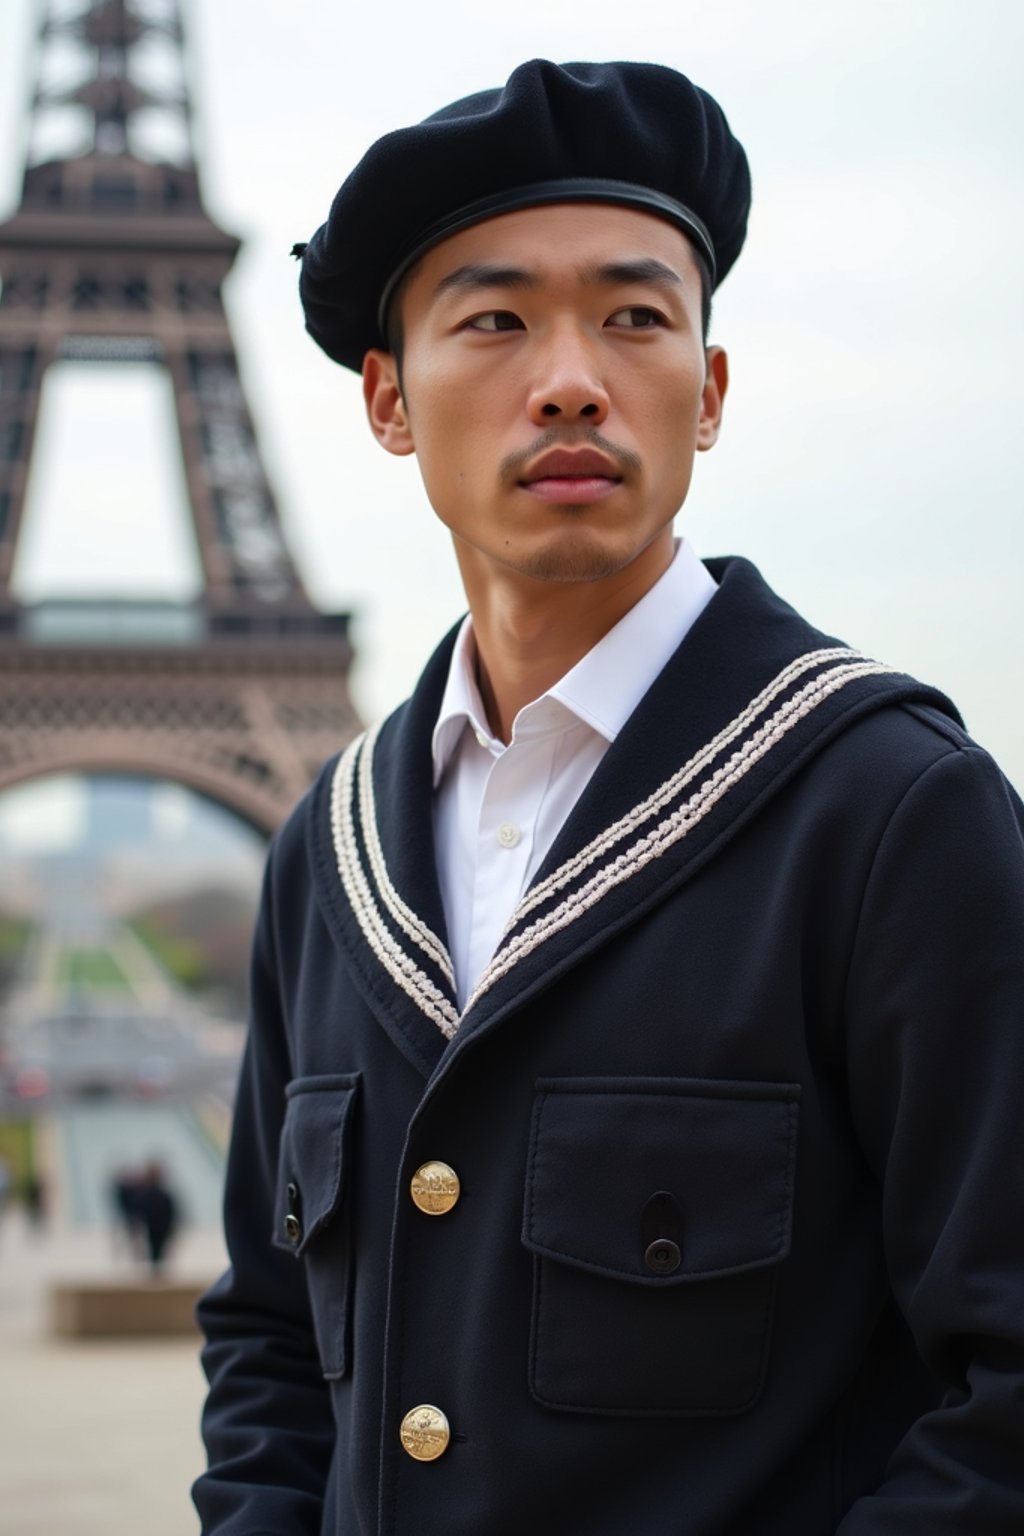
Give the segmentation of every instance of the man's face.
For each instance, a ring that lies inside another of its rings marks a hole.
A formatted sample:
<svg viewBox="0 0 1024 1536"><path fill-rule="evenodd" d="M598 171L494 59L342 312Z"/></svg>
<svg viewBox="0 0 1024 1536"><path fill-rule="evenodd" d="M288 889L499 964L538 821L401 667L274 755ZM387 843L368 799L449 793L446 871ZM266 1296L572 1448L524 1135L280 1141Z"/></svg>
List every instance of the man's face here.
<svg viewBox="0 0 1024 1536"><path fill-rule="evenodd" d="M563 204L509 213L459 232L427 253L407 281L401 298L404 341L401 391L391 355L371 352L364 363L364 388L372 427L387 449L416 455L430 502L452 534L466 582L514 573L530 581L597 581L621 571L654 547L671 546L671 522L688 491L695 452L715 442L727 376L724 353L702 343L700 278L686 238L666 221L639 211L598 204Z"/></svg>

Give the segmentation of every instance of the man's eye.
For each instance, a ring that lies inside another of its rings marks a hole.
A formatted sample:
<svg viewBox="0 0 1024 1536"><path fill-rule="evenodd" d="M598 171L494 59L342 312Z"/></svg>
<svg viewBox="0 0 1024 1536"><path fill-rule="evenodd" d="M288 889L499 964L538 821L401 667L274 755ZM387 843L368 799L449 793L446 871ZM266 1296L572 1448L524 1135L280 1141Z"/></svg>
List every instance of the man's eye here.
<svg viewBox="0 0 1024 1536"><path fill-rule="evenodd" d="M607 324L619 327L641 329L654 328L663 325L663 318L657 310L644 306L634 306L619 310L610 316Z"/></svg>
<svg viewBox="0 0 1024 1536"><path fill-rule="evenodd" d="M488 332L507 331L523 328L523 323L514 313L506 311L493 311L474 317L468 324L468 328Z"/></svg>

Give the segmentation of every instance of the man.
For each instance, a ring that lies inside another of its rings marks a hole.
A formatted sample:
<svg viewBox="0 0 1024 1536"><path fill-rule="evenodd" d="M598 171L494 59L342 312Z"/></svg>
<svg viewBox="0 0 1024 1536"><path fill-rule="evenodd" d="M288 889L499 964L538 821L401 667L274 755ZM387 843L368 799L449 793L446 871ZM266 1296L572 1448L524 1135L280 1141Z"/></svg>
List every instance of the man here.
<svg viewBox="0 0 1024 1536"><path fill-rule="evenodd" d="M509 80L371 148L304 254L301 285L309 330L332 357L362 371L371 430L390 453L416 453L433 507L451 531L471 615L430 661L410 702L330 765L273 844L255 945L252 1029L240 1088L225 1210L232 1268L203 1301L210 1468L195 1493L207 1533L425 1533L749 1536L990 1536L1024 1529L1024 1292L1020 1236L1024 858L1020 804L942 697L808 627L741 559L702 563L671 535L696 454L716 442L728 378L724 352L704 342L708 296L740 250L750 195L745 160L717 105L678 74L653 66L532 63Z"/></svg>

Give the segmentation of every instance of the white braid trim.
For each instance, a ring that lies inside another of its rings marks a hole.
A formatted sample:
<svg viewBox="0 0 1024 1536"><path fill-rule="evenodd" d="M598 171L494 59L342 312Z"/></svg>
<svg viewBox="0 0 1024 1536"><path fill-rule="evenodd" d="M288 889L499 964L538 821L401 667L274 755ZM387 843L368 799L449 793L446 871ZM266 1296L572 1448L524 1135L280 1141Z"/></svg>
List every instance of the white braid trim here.
<svg viewBox="0 0 1024 1536"><path fill-rule="evenodd" d="M723 750L729 745L801 674L827 661L862 660L860 653L845 647L833 647L804 654L791 663L725 727L653 793L542 881L527 892L506 928L505 934L528 913L546 900L623 839L660 811Z"/></svg>
<svg viewBox="0 0 1024 1536"><path fill-rule="evenodd" d="M456 1009L404 951L389 931L375 903L360 859L353 814L355 768L365 737L359 737L351 744L340 759L332 784L331 807L332 834L340 877L351 907L366 941L379 962L396 983L440 1030L446 1038L452 1039L460 1021Z"/></svg>
<svg viewBox="0 0 1024 1536"><path fill-rule="evenodd" d="M359 766L359 788L360 820L371 872L375 880L379 894L397 926L435 963L454 990L455 984L451 959L441 940L423 920L404 902L390 878L385 861L377 823L375 795L373 784L373 755L381 727L379 724L367 732Z"/></svg>
<svg viewBox="0 0 1024 1536"><path fill-rule="evenodd" d="M610 862L547 914L517 933L488 966L463 1011L463 1018L487 991L526 957L557 933L571 925L602 900L612 889L628 880L688 834L732 788L796 726L831 695L861 677L894 673L898 669L866 661L831 669L806 685L773 715L705 781L701 788L661 823ZM512 928L523 916L522 906L513 916Z"/></svg>

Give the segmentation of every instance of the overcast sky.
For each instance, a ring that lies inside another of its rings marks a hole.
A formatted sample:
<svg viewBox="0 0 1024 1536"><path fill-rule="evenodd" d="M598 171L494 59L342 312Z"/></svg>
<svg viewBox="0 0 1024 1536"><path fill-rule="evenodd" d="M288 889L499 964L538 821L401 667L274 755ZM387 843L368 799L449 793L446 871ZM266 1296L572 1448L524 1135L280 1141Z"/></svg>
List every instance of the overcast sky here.
<svg viewBox="0 0 1024 1536"><path fill-rule="evenodd" d="M500 82L526 57L652 59L681 68L718 97L751 159L755 198L747 248L716 300L712 337L730 350L732 381L721 443L701 460L679 524L703 554L738 552L754 557L774 586L824 628L947 689L1017 782L1023 785L1024 382L1024 190L1022 186L1024 5L1008 0L591 0L586 7L548 0L494 7L454 0L352 6L325 0L193 0L186 9L208 210L247 242L226 293L242 365L289 538L312 595L322 606L356 613L356 700L371 717L403 697L433 644L461 610L454 560L409 462L383 455L365 428L357 380L326 360L303 333L289 248L322 221L337 185L372 140L462 94ZM48 387L31 491L33 518L17 573L26 599L72 587L182 595L194 589L195 557L181 531L182 491L159 380L66 368ZM0 215L16 201L32 0L1 0L0 19Z"/></svg>

